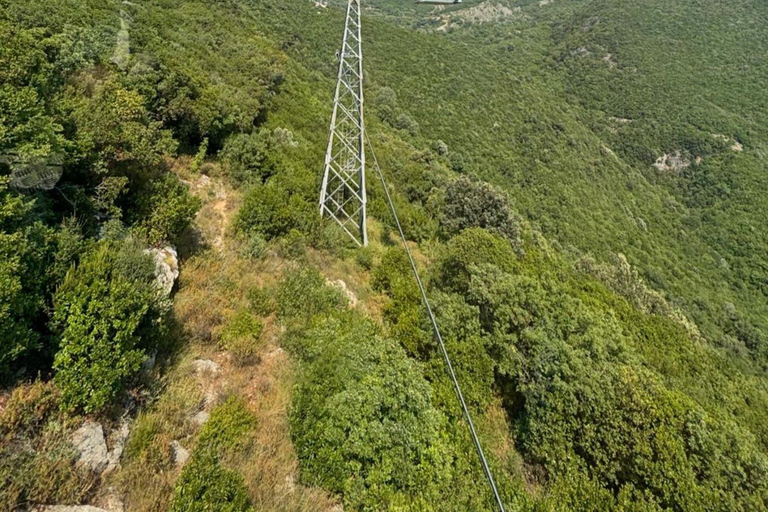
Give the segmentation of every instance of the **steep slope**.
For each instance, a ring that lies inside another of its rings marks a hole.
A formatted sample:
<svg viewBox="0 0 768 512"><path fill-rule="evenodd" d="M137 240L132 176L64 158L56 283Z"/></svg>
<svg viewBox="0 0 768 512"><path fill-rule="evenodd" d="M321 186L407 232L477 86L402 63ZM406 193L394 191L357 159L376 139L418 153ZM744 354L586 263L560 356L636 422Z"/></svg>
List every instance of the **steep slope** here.
<svg viewBox="0 0 768 512"><path fill-rule="evenodd" d="M768 500L768 400L759 255L723 226L754 222L754 250L766 240L758 208L764 191L747 182L760 179L762 132L747 108L762 108L759 65L712 100L736 113L684 115L701 83L690 79L679 95L675 77L651 73L668 60L654 30L628 30L641 22L649 24L660 4L631 7L608 1L469 2L440 10L403 0L372 0L364 21L368 127L432 297L452 357L508 508L531 511L748 511L764 509ZM371 247L359 250L317 216L316 203L343 13L339 0L326 7L308 0L191 0L0 2L4 23L45 37L41 55L55 63L73 54L82 57L59 72L73 103L112 81L178 143L180 153L163 153L168 171L182 179L203 205L182 251L180 284L156 371L127 381L139 407L124 413L138 417L116 474L83 473L66 439L83 417L58 411L57 381L19 386L0 413L0 495L9 509L26 503L93 503L116 487L129 511L167 510L438 511L493 510L478 464L377 183L370 179ZM739 210L691 196L689 171L706 171L713 185L733 184ZM665 4L678 19L710 15L717 6L705 0L690 8L681 0ZM703 42L714 40L724 27L701 20ZM742 85L756 97L734 103L724 98ZM70 188L84 166L74 161L62 179ZM691 42L680 64L709 55ZM644 88L650 79L664 92L662 108ZM762 34L743 32L759 54ZM61 202L61 214L90 218ZM744 4L745 12L759 19L763 7ZM67 124L63 137L73 138L81 127ZM106 129L134 125L117 118ZM109 425L110 410L94 417ZM667 36L679 22L658 28Z"/></svg>

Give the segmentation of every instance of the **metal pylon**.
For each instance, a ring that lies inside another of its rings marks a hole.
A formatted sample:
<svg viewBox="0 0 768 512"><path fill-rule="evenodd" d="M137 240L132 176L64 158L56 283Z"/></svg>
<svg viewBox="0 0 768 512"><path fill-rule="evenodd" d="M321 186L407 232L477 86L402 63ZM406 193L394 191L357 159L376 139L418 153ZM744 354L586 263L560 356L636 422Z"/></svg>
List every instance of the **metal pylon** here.
<svg viewBox="0 0 768 512"><path fill-rule="evenodd" d="M367 246L366 213L365 161L365 131L363 109L363 77L360 16L360 0L349 0L348 5L342 47L339 57L339 69L328 141L320 199L320 216L329 215L347 232L358 245Z"/></svg>

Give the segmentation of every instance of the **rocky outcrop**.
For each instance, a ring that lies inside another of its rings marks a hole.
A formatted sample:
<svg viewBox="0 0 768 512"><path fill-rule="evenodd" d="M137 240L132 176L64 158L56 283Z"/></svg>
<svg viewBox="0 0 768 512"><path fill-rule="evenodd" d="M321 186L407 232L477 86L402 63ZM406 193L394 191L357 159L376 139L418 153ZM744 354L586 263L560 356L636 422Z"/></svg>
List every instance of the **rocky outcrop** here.
<svg viewBox="0 0 768 512"><path fill-rule="evenodd" d="M91 421L86 421L71 435L71 443L80 455L76 465L97 473L109 473L118 467L126 441L130 432L130 422L129 418L124 418L116 428L106 438L101 424ZM108 449L107 439L112 449Z"/></svg>
<svg viewBox="0 0 768 512"><path fill-rule="evenodd" d="M357 298L353 291L349 289L346 282L341 279L336 280L326 280L326 284L327 284L341 291L347 298L351 307L355 307L358 302Z"/></svg>
<svg viewBox="0 0 768 512"><path fill-rule="evenodd" d="M680 151L676 151L673 153L665 154L659 157L653 165L658 171L676 173L690 166L691 162L683 157Z"/></svg>
<svg viewBox="0 0 768 512"><path fill-rule="evenodd" d="M209 375L218 375L221 371L221 367L215 362L211 360L203 359L198 359L192 362L192 367L198 376Z"/></svg>
<svg viewBox="0 0 768 512"><path fill-rule="evenodd" d="M174 464L179 467L183 466L186 463L190 456L190 452L185 448L176 440L175 440L170 443L170 449Z"/></svg>
<svg viewBox="0 0 768 512"><path fill-rule="evenodd" d="M107 468L110 463L109 455L103 429L101 424L87 420L83 425L74 432L70 440L80 455L77 465L98 473L102 472Z"/></svg>
<svg viewBox="0 0 768 512"><path fill-rule="evenodd" d="M175 282L179 275L179 265L177 252L174 247L169 247L146 249L145 253L152 255L155 263L155 280L158 288L163 297L169 297L174 286Z"/></svg>

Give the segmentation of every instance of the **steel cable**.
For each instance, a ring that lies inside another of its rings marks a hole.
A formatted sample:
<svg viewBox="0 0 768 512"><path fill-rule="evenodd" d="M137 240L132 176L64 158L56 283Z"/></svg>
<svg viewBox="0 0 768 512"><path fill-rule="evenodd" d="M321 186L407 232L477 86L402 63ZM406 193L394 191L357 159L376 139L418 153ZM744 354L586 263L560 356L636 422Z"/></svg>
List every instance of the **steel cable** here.
<svg viewBox="0 0 768 512"><path fill-rule="evenodd" d="M385 193L388 204L406 252L424 304L431 323L432 329L460 404L484 472L500 512L506 512L476 431L448 353L444 343L423 284L399 220L394 204L392 200L382 171L378 163L374 149L366 132L365 137L373 158L373 162Z"/></svg>

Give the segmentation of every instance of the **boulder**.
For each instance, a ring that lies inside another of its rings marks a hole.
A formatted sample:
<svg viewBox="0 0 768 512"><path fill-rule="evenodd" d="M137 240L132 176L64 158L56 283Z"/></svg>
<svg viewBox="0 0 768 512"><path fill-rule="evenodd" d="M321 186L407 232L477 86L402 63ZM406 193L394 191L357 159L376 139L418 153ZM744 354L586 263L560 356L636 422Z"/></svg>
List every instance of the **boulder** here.
<svg viewBox="0 0 768 512"><path fill-rule="evenodd" d="M221 369L220 365L215 362L211 360L203 359L198 359L192 362L192 366L194 370L197 375L203 375L207 374L212 375L216 375L220 373Z"/></svg>
<svg viewBox="0 0 768 512"><path fill-rule="evenodd" d="M71 438L72 443L80 455L77 465L91 470L99 473L106 469L110 462L109 455L102 426L98 423L87 421L74 432Z"/></svg>
<svg viewBox="0 0 768 512"><path fill-rule="evenodd" d="M179 467L184 465L190 457L189 451L182 446L177 440L173 440L170 444L171 453L173 458L174 464Z"/></svg>
<svg viewBox="0 0 768 512"><path fill-rule="evenodd" d="M110 445L113 449L107 453L108 463L105 472L112 471L118 467L124 448L126 442L130 432L130 421L128 418L124 418L116 429L111 432L109 436Z"/></svg>
<svg viewBox="0 0 768 512"><path fill-rule="evenodd" d="M146 249L145 253L152 255L155 263L155 278L157 286L163 296L166 297L170 296L172 290L179 273L178 254L174 247L170 247Z"/></svg>
<svg viewBox="0 0 768 512"><path fill-rule="evenodd" d="M189 416L190 421L196 425L201 426L208 421L210 417L210 412L203 410Z"/></svg>

